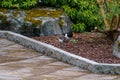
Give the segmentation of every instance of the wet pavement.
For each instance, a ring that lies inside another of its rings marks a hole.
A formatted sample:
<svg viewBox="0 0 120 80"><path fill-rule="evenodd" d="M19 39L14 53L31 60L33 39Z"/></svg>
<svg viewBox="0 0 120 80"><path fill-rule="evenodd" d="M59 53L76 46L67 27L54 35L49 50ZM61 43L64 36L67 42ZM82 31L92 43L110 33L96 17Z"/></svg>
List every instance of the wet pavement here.
<svg viewBox="0 0 120 80"><path fill-rule="evenodd" d="M37 52L34 50L26 48L25 47L18 44L14 42L4 39L0 38L0 80L120 80L120 75L114 75L98 74L94 74L88 71L71 65L57 60L49 57L47 56L42 55L42 54Z"/></svg>

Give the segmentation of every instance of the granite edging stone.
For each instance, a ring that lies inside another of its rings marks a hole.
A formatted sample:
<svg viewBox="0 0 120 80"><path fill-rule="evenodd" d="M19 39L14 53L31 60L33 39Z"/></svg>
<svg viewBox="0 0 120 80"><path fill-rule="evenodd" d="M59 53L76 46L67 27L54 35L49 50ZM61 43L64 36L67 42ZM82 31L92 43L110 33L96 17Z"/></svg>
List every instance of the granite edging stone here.
<svg viewBox="0 0 120 80"><path fill-rule="evenodd" d="M120 64L112 64L98 63L94 61L84 58L80 56L75 55L60 49L48 44L38 41L35 40L19 34L13 32L7 31L0 31L0 36L1 38L5 38L16 42L26 47L31 48L45 55L50 56L52 57L60 60L67 63L80 67L84 69L86 69L94 73L98 73L111 74L120 74Z"/></svg>

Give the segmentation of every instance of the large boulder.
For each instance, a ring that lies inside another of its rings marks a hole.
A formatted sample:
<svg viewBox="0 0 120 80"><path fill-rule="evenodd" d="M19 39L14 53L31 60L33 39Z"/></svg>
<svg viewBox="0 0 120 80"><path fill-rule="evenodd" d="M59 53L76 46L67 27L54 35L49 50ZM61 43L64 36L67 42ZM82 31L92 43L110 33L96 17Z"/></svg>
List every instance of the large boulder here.
<svg viewBox="0 0 120 80"><path fill-rule="evenodd" d="M113 55L119 58L120 58L120 36L118 36L118 39L114 42L113 49Z"/></svg>
<svg viewBox="0 0 120 80"><path fill-rule="evenodd" d="M64 14L63 13L62 11L54 9L34 9L36 10L31 11L33 10L6 10L0 11L0 30L8 30L12 31L28 36L39 36L54 35L66 33L70 31L70 26L71 28L72 23L68 16Z"/></svg>
<svg viewBox="0 0 120 80"><path fill-rule="evenodd" d="M51 35L62 34L62 32L59 25L59 19L58 18L52 19L54 18L50 19L50 18L46 20L44 20L42 21L41 28L41 35Z"/></svg>
<svg viewBox="0 0 120 80"><path fill-rule="evenodd" d="M68 33L71 29L72 24L73 24L70 19L67 15L62 15L60 18L60 20L62 24L61 23L62 33Z"/></svg>

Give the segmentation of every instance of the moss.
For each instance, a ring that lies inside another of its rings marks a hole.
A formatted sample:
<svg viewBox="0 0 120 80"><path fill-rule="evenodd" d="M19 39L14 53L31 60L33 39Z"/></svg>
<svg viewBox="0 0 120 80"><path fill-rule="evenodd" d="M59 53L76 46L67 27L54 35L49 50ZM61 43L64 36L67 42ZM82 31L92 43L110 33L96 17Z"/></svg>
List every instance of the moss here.
<svg viewBox="0 0 120 80"><path fill-rule="evenodd" d="M3 12L5 14L0 14L0 18L4 21L2 22L6 22L6 15L5 15L7 12L7 10L3 8L0 8L0 12Z"/></svg>
<svg viewBox="0 0 120 80"><path fill-rule="evenodd" d="M0 12L7 13L7 9L1 8L0 7Z"/></svg>
<svg viewBox="0 0 120 80"><path fill-rule="evenodd" d="M26 21L29 21L36 25L38 25L42 23L42 21L40 20L34 20L32 17L28 16L26 17Z"/></svg>
<svg viewBox="0 0 120 80"><path fill-rule="evenodd" d="M0 18L3 20L6 20L6 15L2 14L1 16L0 14Z"/></svg>
<svg viewBox="0 0 120 80"><path fill-rule="evenodd" d="M3 23L7 22L6 21L6 15L2 14L4 15L0 15L1 20L2 18Z"/></svg>
<svg viewBox="0 0 120 80"><path fill-rule="evenodd" d="M17 11L14 11L13 14L14 18L15 17L21 12Z"/></svg>
<svg viewBox="0 0 120 80"><path fill-rule="evenodd" d="M35 17L39 17L43 16L44 17L49 17L47 16L52 17L54 18L55 17L60 17L62 13L62 11L60 10L56 10L52 11L48 10L42 10L35 9L31 10L27 10L26 12L28 16Z"/></svg>
<svg viewBox="0 0 120 80"><path fill-rule="evenodd" d="M120 41L118 41L118 47L120 50Z"/></svg>
<svg viewBox="0 0 120 80"><path fill-rule="evenodd" d="M60 22L59 23L61 29L64 23L65 23L64 20L60 19Z"/></svg>
<svg viewBox="0 0 120 80"><path fill-rule="evenodd" d="M60 17L62 14L62 10L56 10L52 11L48 10L42 10L38 9L40 10L36 9L32 9L34 10L27 10L26 13L27 14L26 21L29 21L37 25L42 23L42 21L40 20L34 20L34 18L41 17L53 17L51 18Z"/></svg>

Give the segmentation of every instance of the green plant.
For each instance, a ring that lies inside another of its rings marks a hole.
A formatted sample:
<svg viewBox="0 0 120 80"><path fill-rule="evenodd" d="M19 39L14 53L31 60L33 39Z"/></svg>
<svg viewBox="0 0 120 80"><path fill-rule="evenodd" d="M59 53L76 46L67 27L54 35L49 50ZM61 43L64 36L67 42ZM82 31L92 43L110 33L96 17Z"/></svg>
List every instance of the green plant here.
<svg viewBox="0 0 120 80"><path fill-rule="evenodd" d="M85 32L85 29L86 27L84 23L80 23L76 24L73 24L72 26L72 30L77 33L84 32Z"/></svg>
<svg viewBox="0 0 120 80"><path fill-rule="evenodd" d="M26 0L28 1L24 1L23 4L20 4L20 7L28 8L32 6L32 7L36 5L34 4L37 4L37 0Z"/></svg>
<svg viewBox="0 0 120 80"><path fill-rule="evenodd" d="M60 9L61 6L69 4L68 2L72 0L42 0L42 4L44 4L46 6L51 6L49 7L53 6L51 7L57 7L58 8L59 7Z"/></svg>
<svg viewBox="0 0 120 80"><path fill-rule="evenodd" d="M78 40L74 39L69 40L73 43L77 44L78 42Z"/></svg>
<svg viewBox="0 0 120 80"><path fill-rule="evenodd" d="M37 4L37 0L2 0L0 1L0 5L1 7L10 8L16 8L20 9L21 8L25 8L25 9L33 7Z"/></svg>
<svg viewBox="0 0 120 80"><path fill-rule="evenodd" d="M76 17L77 13L77 10L74 8L72 8L67 5L61 7L65 9L64 10L74 23L76 22L76 19L77 15Z"/></svg>
<svg viewBox="0 0 120 80"><path fill-rule="evenodd" d="M77 27L79 23L82 24L80 23L84 23L86 27L85 26L85 31L90 31L94 29L94 27L99 26L99 27L103 25L103 21L100 13L99 12L99 8L96 3L96 0L89 1L87 0L75 0L71 1L71 4L63 6L62 8L64 9L65 13L67 13L69 17L70 17L74 24L74 27L76 25ZM80 32L82 31L78 31L77 28L73 30L76 32Z"/></svg>

